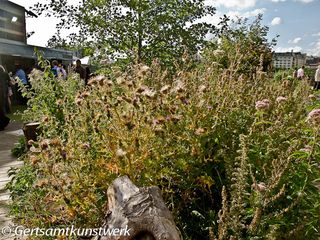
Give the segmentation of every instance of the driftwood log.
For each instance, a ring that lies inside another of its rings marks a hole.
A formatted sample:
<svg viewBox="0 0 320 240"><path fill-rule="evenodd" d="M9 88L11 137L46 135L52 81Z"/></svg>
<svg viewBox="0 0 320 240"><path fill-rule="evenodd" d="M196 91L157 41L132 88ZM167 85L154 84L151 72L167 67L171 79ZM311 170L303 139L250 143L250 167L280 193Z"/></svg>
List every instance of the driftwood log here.
<svg viewBox="0 0 320 240"><path fill-rule="evenodd" d="M116 178L108 189L107 193L108 197L108 201L109 213L107 214L105 228L112 229L121 228L123 229L127 227L129 230L130 236L104 236L100 238L103 240L182 240L180 232L176 226L172 215L164 203L159 187L145 187L139 188L133 184L127 176Z"/></svg>

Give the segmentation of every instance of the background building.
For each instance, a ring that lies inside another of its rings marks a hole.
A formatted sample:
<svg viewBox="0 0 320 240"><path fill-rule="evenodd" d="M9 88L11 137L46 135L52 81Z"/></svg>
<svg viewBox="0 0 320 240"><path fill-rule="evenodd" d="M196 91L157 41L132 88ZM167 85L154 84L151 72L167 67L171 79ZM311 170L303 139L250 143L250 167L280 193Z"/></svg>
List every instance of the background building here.
<svg viewBox="0 0 320 240"><path fill-rule="evenodd" d="M0 0L0 64L4 66L9 72L14 70L14 65L18 63L28 72L28 69L32 69L36 65L37 59L35 52L36 47L43 55L46 59L51 60L55 59L61 61L66 64L72 63L73 52L64 50L60 50L47 48L33 46L27 44L25 13L33 17L37 17L37 16L23 7L13 3L7 0Z"/></svg>
<svg viewBox="0 0 320 240"><path fill-rule="evenodd" d="M304 54L300 52L295 52L291 51L293 52L284 52L274 53L273 58L273 64L274 68L279 69L288 69L296 67L301 67L301 66L306 64L306 58L307 58L306 54Z"/></svg>
<svg viewBox="0 0 320 240"><path fill-rule="evenodd" d="M307 56L306 64L308 68L313 69L317 69L320 64L320 57L311 56Z"/></svg>

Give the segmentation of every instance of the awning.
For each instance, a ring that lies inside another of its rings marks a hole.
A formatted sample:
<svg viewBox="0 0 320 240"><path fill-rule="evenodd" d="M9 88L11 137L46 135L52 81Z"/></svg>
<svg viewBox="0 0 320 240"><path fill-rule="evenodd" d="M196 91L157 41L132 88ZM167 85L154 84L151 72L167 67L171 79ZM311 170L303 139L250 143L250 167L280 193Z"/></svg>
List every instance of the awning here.
<svg viewBox="0 0 320 240"><path fill-rule="evenodd" d="M49 60L52 59L57 59L61 60L70 61L71 62L73 58L73 52L71 51L62 50L46 48L42 47L32 46L32 45L9 43L0 41L0 55L6 55L20 57L28 58L32 58L36 59L35 48L41 53L43 54L44 58Z"/></svg>
<svg viewBox="0 0 320 240"><path fill-rule="evenodd" d="M91 63L91 61L90 56L86 56L82 58L81 59L77 58L73 60L73 64L76 64L76 60L80 60L82 65L90 65Z"/></svg>

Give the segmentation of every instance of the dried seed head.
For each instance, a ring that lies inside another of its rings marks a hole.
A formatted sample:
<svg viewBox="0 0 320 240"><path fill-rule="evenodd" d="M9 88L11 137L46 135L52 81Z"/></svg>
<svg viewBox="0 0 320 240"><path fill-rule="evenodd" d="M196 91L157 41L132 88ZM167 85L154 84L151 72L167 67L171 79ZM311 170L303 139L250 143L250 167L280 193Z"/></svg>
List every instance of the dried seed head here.
<svg viewBox="0 0 320 240"><path fill-rule="evenodd" d="M81 148L85 150L89 150L91 146L90 147L90 143L83 143L81 147Z"/></svg>
<svg viewBox="0 0 320 240"><path fill-rule="evenodd" d="M42 122L48 122L49 121L49 117L48 116L44 116L42 119Z"/></svg>
<svg viewBox="0 0 320 240"><path fill-rule="evenodd" d="M267 187L265 183L261 182L257 184L252 184L252 188L253 188L258 191L261 192L265 192L267 189Z"/></svg>
<svg viewBox="0 0 320 240"><path fill-rule="evenodd" d="M205 129L202 128L198 128L195 132L196 135L201 135L205 133Z"/></svg>
<svg viewBox="0 0 320 240"><path fill-rule="evenodd" d="M39 157L38 159L35 155L31 155L30 158L30 163L33 165L37 164L39 161Z"/></svg>
<svg viewBox="0 0 320 240"><path fill-rule="evenodd" d="M124 149L119 148L116 152L117 157L121 157L120 158L125 156L125 155L128 153L123 150Z"/></svg>
<svg viewBox="0 0 320 240"><path fill-rule="evenodd" d="M151 68L145 65L144 65L142 66L141 66L138 72L138 75L146 75L149 71L150 69Z"/></svg>
<svg viewBox="0 0 320 240"><path fill-rule="evenodd" d="M61 106L63 102L63 100L62 99L58 99L56 102L56 105Z"/></svg>
<svg viewBox="0 0 320 240"><path fill-rule="evenodd" d="M50 143L50 140L49 139L45 139L41 141L40 144L41 149L45 150L46 149L47 149Z"/></svg>
<svg viewBox="0 0 320 240"><path fill-rule="evenodd" d="M105 80L105 84L110 87L114 84L113 83L111 80Z"/></svg>
<svg viewBox="0 0 320 240"><path fill-rule="evenodd" d="M145 90L140 94L149 98L154 98L156 94L156 91L154 91L150 89L147 89Z"/></svg>
<svg viewBox="0 0 320 240"><path fill-rule="evenodd" d="M206 91L207 87L204 85L200 85L198 89L199 94L200 93L204 93Z"/></svg>
<svg viewBox="0 0 320 240"><path fill-rule="evenodd" d="M116 79L116 83L119 85L121 85L125 83L125 79L123 77L119 77Z"/></svg>
<svg viewBox="0 0 320 240"><path fill-rule="evenodd" d="M137 89L137 93L141 93L148 89L148 87L144 85L142 85Z"/></svg>
<svg viewBox="0 0 320 240"><path fill-rule="evenodd" d="M168 93L168 92L170 88L170 86L168 85L163 86L160 90L160 93L164 94Z"/></svg>
<svg viewBox="0 0 320 240"><path fill-rule="evenodd" d="M225 52L224 51L220 49L217 49L212 52L214 56L223 56Z"/></svg>
<svg viewBox="0 0 320 240"><path fill-rule="evenodd" d="M37 148L33 146L31 146L30 151L34 153L40 153L41 151L41 149L39 148Z"/></svg>

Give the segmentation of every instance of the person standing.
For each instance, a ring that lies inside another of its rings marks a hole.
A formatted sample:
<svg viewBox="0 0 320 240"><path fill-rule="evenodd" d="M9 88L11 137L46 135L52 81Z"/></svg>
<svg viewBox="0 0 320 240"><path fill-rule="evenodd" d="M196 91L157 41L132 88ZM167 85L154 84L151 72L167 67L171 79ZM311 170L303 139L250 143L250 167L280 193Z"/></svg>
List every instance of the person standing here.
<svg viewBox="0 0 320 240"><path fill-rule="evenodd" d="M53 60L52 62L52 66L51 70L55 77L57 77L62 74L61 71L60 67L58 66L58 62L57 60Z"/></svg>
<svg viewBox="0 0 320 240"><path fill-rule="evenodd" d="M315 81L314 88L315 90L319 90L320 88L320 65L318 65L318 67L315 73Z"/></svg>
<svg viewBox="0 0 320 240"><path fill-rule="evenodd" d="M305 75L304 70L304 69L305 68L303 64L298 70L297 73L297 78L299 79L303 79Z"/></svg>
<svg viewBox="0 0 320 240"><path fill-rule="evenodd" d="M80 79L84 81L85 81L86 77L86 70L82 67L81 62L79 59L76 61L76 65L75 72L79 74L80 75Z"/></svg>
<svg viewBox="0 0 320 240"><path fill-rule="evenodd" d="M4 130L5 127L9 124L10 120L7 116L6 118L8 99L8 83L10 82L10 78L8 74L5 70L3 66L0 65L0 131Z"/></svg>
<svg viewBox="0 0 320 240"><path fill-rule="evenodd" d="M298 68L296 66L293 72L293 78L296 79L297 78L297 74Z"/></svg>
<svg viewBox="0 0 320 240"><path fill-rule="evenodd" d="M22 83L22 84L26 86L28 83L27 77L25 72L22 68L20 64L16 64L15 66L16 70L14 77L17 78L19 78Z"/></svg>
<svg viewBox="0 0 320 240"><path fill-rule="evenodd" d="M67 78L67 73L65 67L66 66L61 63L59 63L59 67L62 75L62 77L65 81Z"/></svg>
<svg viewBox="0 0 320 240"><path fill-rule="evenodd" d="M15 72L14 79L16 79L18 78L21 83L26 87L28 86L28 82L27 77L25 72L22 68L22 66L18 63L14 65L16 70ZM21 91L18 90L19 88L19 84L16 89L17 89L17 96L19 103L24 105L25 104L27 103L27 99L23 97Z"/></svg>

